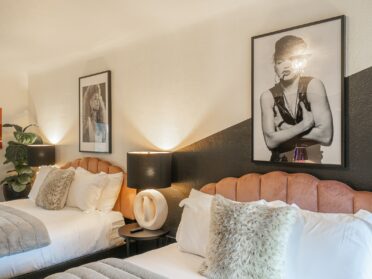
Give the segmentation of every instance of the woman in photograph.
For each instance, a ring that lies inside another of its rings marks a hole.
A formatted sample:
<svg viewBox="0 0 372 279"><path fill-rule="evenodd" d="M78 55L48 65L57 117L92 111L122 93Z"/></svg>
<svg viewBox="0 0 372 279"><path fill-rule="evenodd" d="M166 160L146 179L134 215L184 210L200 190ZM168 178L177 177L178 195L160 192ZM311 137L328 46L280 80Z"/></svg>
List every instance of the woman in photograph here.
<svg viewBox="0 0 372 279"><path fill-rule="evenodd" d="M278 40L275 44L274 63L274 68L277 80L274 86L268 90L262 93L260 100L261 105L262 123L262 128L266 144L272 153L270 161L275 162L302 162L321 163L322 158L321 145L329 146L332 142L333 134L333 126L332 115L325 88L323 82L316 78L309 76L303 76L303 72L309 55L307 52L307 46L305 42L302 38L290 35L287 35Z"/></svg>
<svg viewBox="0 0 372 279"><path fill-rule="evenodd" d="M107 118L106 107L104 102L102 98L101 89L99 85L92 85L87 87L84 96L84 106L85 110L84 117L83 142L97 142L102 143L106 142L107 136Z"/></svg>

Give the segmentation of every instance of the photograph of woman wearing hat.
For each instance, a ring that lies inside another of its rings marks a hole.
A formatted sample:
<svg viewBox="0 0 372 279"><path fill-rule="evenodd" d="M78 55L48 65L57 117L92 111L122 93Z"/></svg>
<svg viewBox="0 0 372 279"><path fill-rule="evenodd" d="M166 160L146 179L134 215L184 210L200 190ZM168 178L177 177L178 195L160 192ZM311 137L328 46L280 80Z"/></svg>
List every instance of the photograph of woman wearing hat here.
<svg viewBox="0 0 372 279"><path fill-rule="evenodd" d="M267 148L271 151L270 162L298 162L321 163L322 157L321 146L327 146L331 145L333 138L333 124L332 115L325 87L322 81L314 77L304 75L304 71L307 61L311 55L308 51L306 42L300 37L291 35L286 35L276 41L273 58L276 81L274 86L261 94L260 98L262 131Z"/></svg>

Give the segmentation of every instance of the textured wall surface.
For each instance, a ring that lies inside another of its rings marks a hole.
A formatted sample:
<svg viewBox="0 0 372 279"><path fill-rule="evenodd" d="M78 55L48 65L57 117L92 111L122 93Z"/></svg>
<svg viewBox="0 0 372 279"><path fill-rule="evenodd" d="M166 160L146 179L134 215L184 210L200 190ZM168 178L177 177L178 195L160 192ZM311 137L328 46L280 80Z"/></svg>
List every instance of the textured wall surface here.
<svg viewBox="0 0 372 279"><path fill-rule="evenodd" d="M231 176L238 177L246 173L253 172L264 173L276 170L280 170L288 172L303 172L311 174L321 179L332 179L339 180L348 184L355 189L372 191L372 85L372 68L368 68L345 79L346 84L345 89L345 119L346 125L345 129L346 135L345 143L346 149L346 168L309 168L305 166L291 167L277 165L259 164L251 162L251 118L184 148L174 154L174 178L179 183L185 183L190 187L199 188L208 182L215 182L224 177Z"/></svg>

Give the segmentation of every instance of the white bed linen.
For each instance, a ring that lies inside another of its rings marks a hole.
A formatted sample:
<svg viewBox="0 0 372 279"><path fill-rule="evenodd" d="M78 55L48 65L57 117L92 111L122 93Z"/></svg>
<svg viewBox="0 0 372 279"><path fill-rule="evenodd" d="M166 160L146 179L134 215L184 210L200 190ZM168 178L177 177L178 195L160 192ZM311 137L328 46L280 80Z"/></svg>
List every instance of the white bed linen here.
<svg viewBox="0 0 372 279"><path fill-rule="evenodd" d="M35 206L34 202L28 199L23 199L1 203L4 205L16 208L24 211L38 218L43 222L47 229L52 243L48 246L23 253L0 258L0 278L7 278L37 270L97 251L111 247L112 229L112 224L123 220L121 213L117 212L102 213L97 211L89 213L82 212L80 209L67 207L62 210L55 211L43 209Z"/></svg>
<svg viewBox="0 0 372 279"><path fill-rule="evenodd" d="M198 270L201 264L202 264L203 258L199 256L193 254L182 252L179 250L176 243L138 255L125 259L127 261L147 269L164 276L169 278L186 279L196 279L205 278L198 273Z"/></svg>

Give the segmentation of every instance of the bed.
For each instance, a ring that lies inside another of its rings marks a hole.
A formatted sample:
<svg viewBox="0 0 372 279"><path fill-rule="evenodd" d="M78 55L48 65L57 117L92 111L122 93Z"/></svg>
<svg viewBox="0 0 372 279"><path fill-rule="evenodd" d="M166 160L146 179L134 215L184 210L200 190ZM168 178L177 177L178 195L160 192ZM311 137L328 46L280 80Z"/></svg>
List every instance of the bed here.
<svg viewBox="0 0 372 279"><path fill-rule="evenodd" d="M199 256L193 254L182 252L177 248L177 243L174 243L158 249L157 249L135 256L126 259L126 261L130 262L136 265L150 270L167 278L188 279L200 279L205 278L198 273L198 270L203 261L203 258Z"/></svg>
<svg viewBox="0 0 372 279"><path fill-rule="evenodd" d="M134 219L131 203L135 195L135 191L126 187L126 177L124 173L123 185L113 211L106 213L96 211L88 213L84 212L77 208L67 207L59 211L46 210L36 206L35 203L28 199L15 200L2 203L4 205L24 211L36 217L43 222L48 231L51 242L48 246L18 254L2 257L0 259L0 278L9 278L25 274L23 278L37 278L38 274L28 274L32 272L45 269L62 263L69 262L74 259L93 254L97 252L123 245L123 240L117 235L117 229L124 224L123 217L130 219ZM121 168L114 166L107 162L96 158L82 158L68 163L61 167L65 169L71 167L81 167L93 173L98 173L102 171L106 173L112 173L123 172Z"/></svg>
<svg viewBox="0 0 372 279"><path fill-rule="evenodd" d="M320 180L313 176L301 173L290 174L276 171L262 175L254 173L248 174L238 178L225 178L218 182L209 184L201 188L201 191L212 195L219 194L230 199L243 202L256 201L262 199L269 201L281 200L290 204L294 203L304 209L311 211L327 213L347 213L351 214L361 209L372 211L372 192L355 191L342 182L329 180ZM139 268L147 269L167 278L186 278L190 279L205 278L198 273L199 267L203 261L202 257L188 253L181 252L178 248L176 243L167 246L122 260L133 264ZM64 278L62 273L61 277L56 276L51 278Z"/></svg>

